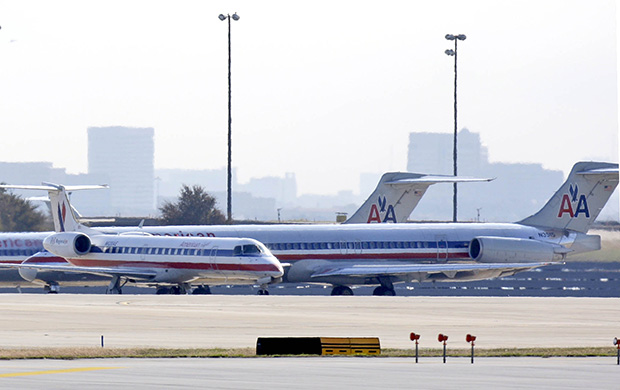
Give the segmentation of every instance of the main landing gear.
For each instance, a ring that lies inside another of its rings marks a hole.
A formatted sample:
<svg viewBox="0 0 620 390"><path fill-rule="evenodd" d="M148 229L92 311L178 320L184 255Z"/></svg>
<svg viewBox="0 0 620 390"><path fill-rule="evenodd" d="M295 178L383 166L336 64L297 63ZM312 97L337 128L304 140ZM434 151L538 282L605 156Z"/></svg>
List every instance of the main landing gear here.
<svg viewBox="0 0 620 390"><path fill-rule="evenodd" d="M376 296L395 296L395 292L394 289L390 289L386 287L382 286L377 286L373 291L373 295Z"/></svg>
<svg viewBox="0 0 620 390"><path fill-rule="evenodd" d="M376 287L373 292L374 297L375 296L395 296L395 292L392 281L389 277L379 277L378 280L380 284L380 286Z"/></svg>
<svg viewBox="0 0 620 390"><path fill-rule="evenodd" d="M156 295L164 295L168 294L175 295L182 295L189 294L190 291L192 291L191 285L187 283L183 283L178 285L169 287L163 286L159 286L156 291ZM204 294L209 294L210 291L207 285L205 290L203 285L196 289L197 290L203 287L203 291L208 291L206 292L201 292ZM200 293L192 292L195 294L202 294Z"/></svg>
<svg viewBox="0 0 620 390"><path fill-rule="evenodd" d="M351 288L347 286L337 285L332 290L331 295L333 296L337 296L341 295L350 296L354 295L352 290Z"/></svg>
<svg viewBox="0 0 620 390"><path fill-rule="evenodd" d="M126 279L124 279L119 276L114 276L111 281L106 292L108 294L122 294L122 287L129 281Z"/></svg>

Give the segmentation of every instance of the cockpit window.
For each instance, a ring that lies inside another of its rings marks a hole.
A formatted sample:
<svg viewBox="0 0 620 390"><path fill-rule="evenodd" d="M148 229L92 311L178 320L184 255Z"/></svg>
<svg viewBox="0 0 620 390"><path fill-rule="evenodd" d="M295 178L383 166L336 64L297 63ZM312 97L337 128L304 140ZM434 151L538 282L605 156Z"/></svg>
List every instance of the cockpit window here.
<svg viewBox="0 0 620 390"><path fill-rule="evenodd" d="M233 250L233 255L235 256L250 255L257 255L262 253L263 251L259 246L252 244L247 244L249 245L235 246Z"/></svg>

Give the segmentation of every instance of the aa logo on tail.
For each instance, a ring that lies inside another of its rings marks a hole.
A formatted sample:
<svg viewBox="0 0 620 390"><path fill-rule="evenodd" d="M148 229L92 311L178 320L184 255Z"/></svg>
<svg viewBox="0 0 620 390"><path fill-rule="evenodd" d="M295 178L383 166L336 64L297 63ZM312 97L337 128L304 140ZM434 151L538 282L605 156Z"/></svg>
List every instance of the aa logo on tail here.
<svg viewBox="0 0 620 390"><path fill-rule="evenodd" d="M570 184L569 190L569 194L565 194L563 195L558 215L558 218L562 218L564 214L568 214L572 218L578 217L581 214L585 215L586 218L590 218L589 208L588 208L586 196L583 194L579 195L578 185L574 184Z"/></svg>
<svg viewBox="0 0 620 390"><path fill-rule="evenodd" d="M390 222L397 223L397 221L393 205L387 203L386 196L379 196L377 202L377 203L371 205L367 223L383 223ZM382 220L381 215L384 215Z"/></svg>
<svg viewBox="0 0 620 390"><path fill-rule="evenodd" d="M63 201L62 207L62 211L59 204L58 207L58 212L60 227L60 231L63 232L65 231L64 222L65 222L66 214L66 206Z"/></svg>

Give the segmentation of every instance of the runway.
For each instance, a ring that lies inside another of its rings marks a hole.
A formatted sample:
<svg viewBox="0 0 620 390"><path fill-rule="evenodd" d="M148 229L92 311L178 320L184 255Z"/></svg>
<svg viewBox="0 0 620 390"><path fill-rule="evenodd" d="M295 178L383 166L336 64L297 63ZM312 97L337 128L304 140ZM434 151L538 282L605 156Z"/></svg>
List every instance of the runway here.
<svg viewBox="0 0 620 390"><path fill-rule="evenodd" d="M212 359L101 359L70 361L52 360L6 361L0 367L0 385L4 388L36 389L47 388L95 389L116 387L137 389L180 388L240 389L317 389L380 388L469 389L617 389L618 367L612 358L490 358L478 359L473 366L466 358L451 359L444 365L437 359L427 359L417 364L410 358L366 358L312 357L314 358Z"/></svg>
<svg viewBox="0 0 620 390"><path fill-rule="evenodd" d="M62 294L57 295L1 294L0 302L0 345L5 348L42 347L98 347L103 334L106 347L223 348L255 347L257 337L317 336L326 337L379 337L383 348L413 348L409 335L411 331L421 335L420 348L441 348L436 339L438 333L447 334L449 347L466 349L465 334L477 335L477 348L564 347L612 347L613 337L620 337L620 298L442 297L385 297L363 296L342 297L322 296L262 296L84 295Z"/></svg>

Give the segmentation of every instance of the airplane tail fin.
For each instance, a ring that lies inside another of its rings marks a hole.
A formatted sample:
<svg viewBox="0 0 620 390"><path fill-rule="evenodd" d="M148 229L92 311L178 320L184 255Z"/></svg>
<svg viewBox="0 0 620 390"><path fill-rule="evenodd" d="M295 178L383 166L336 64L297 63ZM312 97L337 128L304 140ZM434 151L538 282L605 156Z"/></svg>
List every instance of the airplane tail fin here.
<svg viewBox="0 0 620 390"><path fill-rule="evenodd" d="M480 179L476 178L442 175L432 175L403 172L390 172L383 175L374 191L359 209L348 219L343 223L347 224L358 223L375 223L390 222L397 223L406 222L410 214L417 205L430 185L438 183L472 182L490 181L494 179Z"/></svg>
<svg viewBox="0 0 620 390"><path fill-rule="evenodd" d="M55 231L58 232L87 231L91 229L81 224L76 216L67 196L67 191L109 188L107 185L90 185L64 186L51 183L43 183L39 186L27 185L0 185L0 188L22 189L31 190L43 190L48 191L50 202L51 213L53 218Z"/></svg>
<svg viewBox="0 0 620 390"><path fill-rule="evenodd" d="M598 216L617 186L619 178L618 164L601 162L578 162L573 167L567 179L559 189L539 212L517 223L524 225L557 229L566 229L586 233Z"/></svg>

